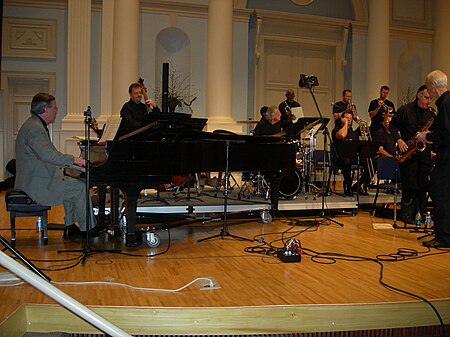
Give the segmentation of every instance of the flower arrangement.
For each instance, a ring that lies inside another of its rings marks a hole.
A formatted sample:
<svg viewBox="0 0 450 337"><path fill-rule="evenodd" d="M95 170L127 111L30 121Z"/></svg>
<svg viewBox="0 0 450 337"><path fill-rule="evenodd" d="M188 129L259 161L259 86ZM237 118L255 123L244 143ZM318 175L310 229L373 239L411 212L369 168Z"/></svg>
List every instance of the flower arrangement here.
<svg viewBox="0 0 450 337"><path fill-rule="evenodd" d="M189 75L182 77L182 75L174 70L169 73L168 94L168 108L170 112L174 112L179 106L182 110L184 106L188 107L192 114L191 104L197 97L194 95L190 94L190 90L191 86L189 83ZM154 92L154 96L156 100L160 103L162 103L162 91L155 87Z"/></svg>

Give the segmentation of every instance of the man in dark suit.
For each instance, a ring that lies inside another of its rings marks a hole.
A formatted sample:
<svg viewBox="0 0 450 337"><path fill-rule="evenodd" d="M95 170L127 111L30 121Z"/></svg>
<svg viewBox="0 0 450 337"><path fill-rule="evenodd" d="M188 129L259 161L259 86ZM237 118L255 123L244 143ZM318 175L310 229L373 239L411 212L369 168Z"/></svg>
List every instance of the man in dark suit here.
<svg viewBox="0 0 450 337"><path fill-rule="evenodd" d="M435 165L430 176L430 193L433 204L434 220L434 230L435 238L429 241L424 241L422 245L432 248L450 248L450 210L449 206L450 198L450 180L448 176L450 169L450 93L448 89L448 82L447 75L439 70L434 70L427 75L425 82L428 92L435 102L437 109L437 113L432 128L428 131L419 132L415 138L427 144L431 144L436 152Z"/></svg>
<svg viewBox="0 0 450 337"><path fill-rule="evenodd" d="M128 90L130 98L123 106L120 112L120 115L122 119L119 129L117 133L119 137L136 130L150 123L159 119L161 112L156 103L152 99L147 99L144 104L142 101L143 96L143 89L141 83L132 83Z"/></svg>
<svg viewBox="0 0 450 337"><path fill-rule="evenodd" d="M46 93L38 93L33 97L31 105L31 115L20 128L16 143L16 175L15 188L25 192L37 203L48 206L54 206L63 204L65 212L64 223L65 221L64 239L71 239L81 235L87 230L86 219L86 189L85 182L63 175L63 169L74 166L85 166L85 160L81 158L59 152L52 144L47 126L55 121L58 110L55 97ZM105 228L95 227L96 222L91 208L91 236L97 236L105 232ZM79 223L79 228L75 223Z"/></svg>

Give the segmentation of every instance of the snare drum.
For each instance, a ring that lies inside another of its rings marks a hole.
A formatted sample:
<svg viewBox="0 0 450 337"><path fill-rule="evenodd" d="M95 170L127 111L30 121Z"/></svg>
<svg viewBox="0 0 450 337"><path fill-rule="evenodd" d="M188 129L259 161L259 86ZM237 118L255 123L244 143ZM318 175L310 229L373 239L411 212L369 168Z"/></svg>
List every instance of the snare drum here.
<svg viewBox="0 0 450 337"><path fill-rule="evenodd" d="M298 193L302 185L302 177L301 173L299 169L296 169L293 173L287 176L283 177L283 178L280 185L280 196L286 199L294 198Z"/></svg>

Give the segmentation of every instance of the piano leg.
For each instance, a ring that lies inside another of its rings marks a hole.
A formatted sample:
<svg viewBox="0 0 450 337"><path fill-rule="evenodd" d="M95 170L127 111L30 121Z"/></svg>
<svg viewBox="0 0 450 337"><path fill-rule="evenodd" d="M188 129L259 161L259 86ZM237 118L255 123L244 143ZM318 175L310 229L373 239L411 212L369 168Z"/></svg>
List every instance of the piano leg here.
<svg viewBox="0 0 450 337"><path fill-rule="evenodd" d="M111 209L110 214L110 220L113 226L114 236L115 237L119 237L121 234L120 221L119 223L120 207L119 188L115 187L111 187L110 190L110 204Z"/></svg>
<svg viewBox="0 0 450 337"><path fill-rule="evenodd" d="M98 219L97 223L101 225L105 225L109 222L106 221L105 209L106 199L106 191L107 187L103 184L99 184L97 187L98 195Z"/></svg>
<svg viewBox="0 0 450 337"><path fill-rule="evenodd" d="M132 246L130 247L137 246L142 244L142 239L136 235L136 218L137 200L140 195L141 187L131 186L127 186L120 189L125 193L126 211L127 228L126 239L126 246Z"/></svg>

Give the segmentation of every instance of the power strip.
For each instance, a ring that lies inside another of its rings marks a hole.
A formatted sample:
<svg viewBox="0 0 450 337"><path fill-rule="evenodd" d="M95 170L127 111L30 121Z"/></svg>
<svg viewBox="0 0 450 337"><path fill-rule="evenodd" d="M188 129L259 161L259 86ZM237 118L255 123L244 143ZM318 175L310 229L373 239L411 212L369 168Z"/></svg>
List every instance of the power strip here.
<svg viewBox="0 0 450 337"><path fill-rule="evenodd" d="M0 272L0 283L3 282L7 282L20 281L22 280L15 275L15 274L8 272Z"/></svg>

